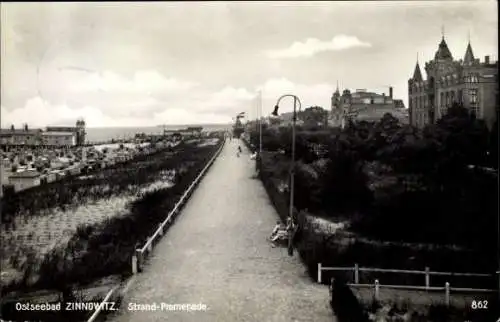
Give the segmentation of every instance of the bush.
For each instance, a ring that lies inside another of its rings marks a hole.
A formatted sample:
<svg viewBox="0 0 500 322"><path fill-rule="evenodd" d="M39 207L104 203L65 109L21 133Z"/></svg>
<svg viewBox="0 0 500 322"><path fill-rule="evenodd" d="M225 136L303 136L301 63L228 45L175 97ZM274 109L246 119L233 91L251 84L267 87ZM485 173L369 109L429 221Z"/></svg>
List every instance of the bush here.
<svg viewBox="0 0 500 322"><path fill-rule="evenodd" d="M330 289L331 299L330 304L334 313L337 318L339 322L369 322L368 317L364 310L363 306L360 303L347 284L343 281L341 277L333 278L333 282L331 285L331 291Z"/></svg>

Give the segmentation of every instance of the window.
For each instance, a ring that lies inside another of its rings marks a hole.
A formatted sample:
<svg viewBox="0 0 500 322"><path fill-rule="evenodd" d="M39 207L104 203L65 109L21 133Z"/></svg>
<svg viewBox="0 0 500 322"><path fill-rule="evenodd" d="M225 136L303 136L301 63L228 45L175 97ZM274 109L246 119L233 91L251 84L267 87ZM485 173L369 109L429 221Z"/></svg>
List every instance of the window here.
<svg viewBox="0 0 500 322"><path fill-rule="evenodd" d="M476 89L470 89L469 92L470 97L470 101L471 105L477 104L478 96L478 90Z"/></svg>

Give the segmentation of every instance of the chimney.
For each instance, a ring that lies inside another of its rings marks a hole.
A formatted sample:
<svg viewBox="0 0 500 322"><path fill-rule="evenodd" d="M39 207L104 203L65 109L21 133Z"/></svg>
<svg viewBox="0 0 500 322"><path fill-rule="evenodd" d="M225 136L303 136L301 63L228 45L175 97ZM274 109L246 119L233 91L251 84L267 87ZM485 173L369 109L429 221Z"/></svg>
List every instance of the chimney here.
<svg viewBox="0 0 500 322"><path fill-rule="evenodd" d="M392 98L393 98L393 87L389 87L389 97Z"/></svg>
<svg viewBox="0 0 500 322"><path fill-rule="evenodd" d="M24 126L24 130L27 131L28 131L28 124L25 124Z"/></svg>
<svg viewBox="0 0 500 322"><path fill-rule="evenodd" d="M490 63L490 56L485 56L485 63L488 64Z"/></svg>

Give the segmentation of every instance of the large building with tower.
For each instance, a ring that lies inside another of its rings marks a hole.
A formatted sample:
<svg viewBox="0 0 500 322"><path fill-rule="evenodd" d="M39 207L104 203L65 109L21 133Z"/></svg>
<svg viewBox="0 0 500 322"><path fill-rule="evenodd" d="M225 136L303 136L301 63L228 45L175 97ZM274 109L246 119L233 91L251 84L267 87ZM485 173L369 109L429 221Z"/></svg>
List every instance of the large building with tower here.
<svg viewBox="0 0 500 322"><path fill-rule="evenodd" d="M474 56L470 41L466 48L464 58L459 60L454 60L443 35L442 39L436 52L433 60L425 63L426 80L422 75L418 60L415 67L413 75L408 81L408 88L410 123L415 126L421 127L434 122L446 114L448 108L455 102L462 104L479 118L484 120L490 128L496 120L498 101L498 62L491 62L489 56L485 56L483 61Z"/></svg>
<svg viewBox="0 0 500 322"><path fill-rule="evenodd" d="M389 94L387 95L384 93L380 94L362 89L357 89L353 94L349 89L345 89L341 95L338 86L336 90L333 94L331 100L331 111L329 121L330 125L336 127L344 127L349 120L373 122L379 121L386 113L388 113L399 119L401 123L408 123L408 110L406 109L402 100L393 98L393 88L389 86Z"/></svg>

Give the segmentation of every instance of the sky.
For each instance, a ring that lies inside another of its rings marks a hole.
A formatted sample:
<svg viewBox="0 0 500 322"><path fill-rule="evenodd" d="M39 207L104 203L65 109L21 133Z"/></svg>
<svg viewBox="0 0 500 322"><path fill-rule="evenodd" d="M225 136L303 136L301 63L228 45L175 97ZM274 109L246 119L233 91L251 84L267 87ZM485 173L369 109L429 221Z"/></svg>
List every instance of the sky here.
<svg viewBox="0 0 500 322"><path fill-rule="evenodd" d="M486 54L496 61L498 55L498 33L497 2L493 0L464 1L278 2L177 2L1 3L1 127L17 126L28 123L30 127L43 127L47 125L73 125L78 118L84 118L88 127L143 126L178 124L229 123L236 114L244 111L250 119L271 113L278 98L285 93L299 96L302 108L318 105L330 110L330 98L339 82L340 89L363 89L388 94L390 85L394 88L394 98L401 99L407 104L407 80L411 77L418 57L421 65L433 58L443 33L454 58L463 58L469 37L475 56L483 60ZM293 111L293 98L284 98L280 104L280 112Z"/></svg>

